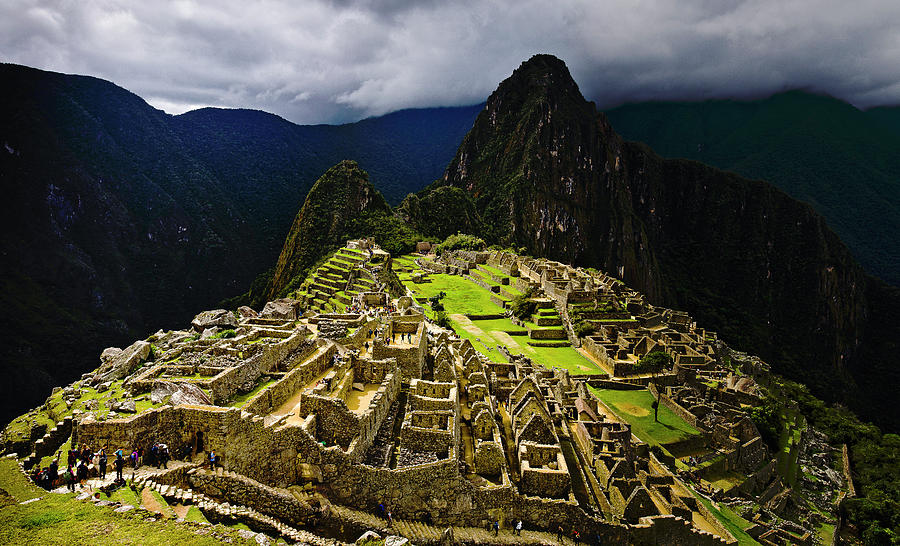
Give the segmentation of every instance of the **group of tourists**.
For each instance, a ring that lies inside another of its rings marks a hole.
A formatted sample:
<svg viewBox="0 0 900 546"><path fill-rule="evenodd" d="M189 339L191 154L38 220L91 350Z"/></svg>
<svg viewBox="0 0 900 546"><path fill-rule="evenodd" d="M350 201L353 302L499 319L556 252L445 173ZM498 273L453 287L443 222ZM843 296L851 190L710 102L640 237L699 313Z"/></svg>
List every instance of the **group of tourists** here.
<svg viewBox="0 0 900 546"><path fill-rule="evenodd" d="M70 448L66 455L66 467L60 471L61 467L60 459L63 452L59 452L46 468L36 464L32 471L31 476L34 483L47 490L63 485L74 492L77 484L83 489L92 474L102 480L106 479L108 464L107 448L101 446L95 453L87 444L82 444L80 450L77 445ZM119 448L114 453L113 467L116 474L115 481L124 483L124 470L128 464L136 471L144 462L165 469L170 458L167 444L154 443L147 455L149 460L145 461L145 452L143 447L137 447L129 451Z"/></svg>
<svg viewBox="0 0 900 546"><path fill-rule="evenodd" d="M397 333L394 333L394 340L397 344L397 338L399 334L400 342L404 343L408 343L413 344L412 338L413 340L413 333L408 333L401 332Z"/></svg>

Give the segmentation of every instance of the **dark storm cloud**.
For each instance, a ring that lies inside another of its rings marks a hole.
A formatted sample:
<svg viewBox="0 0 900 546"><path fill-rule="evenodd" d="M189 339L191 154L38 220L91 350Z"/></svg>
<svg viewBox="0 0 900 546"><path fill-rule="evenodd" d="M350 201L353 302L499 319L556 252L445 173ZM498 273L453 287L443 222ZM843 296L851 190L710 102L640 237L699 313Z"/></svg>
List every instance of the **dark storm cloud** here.
<svg viewBox="0 0 900 546"><path fill-rule="evenodd" d="M4 61L109 79L141 95L154 105L174 113L205 105L264 109L301 123L343 121L409 107L467 104L482 101L519 63L538 52L552 53L566 61L586 97L605 107L631 100L758 96L796 87L832 94L861 106L900 102L900 1L721 0L699 1L625 0L597 1L490 1L332 0L296 2L194 1L151 2L6 0L0 7L0 57Z"/></svg>

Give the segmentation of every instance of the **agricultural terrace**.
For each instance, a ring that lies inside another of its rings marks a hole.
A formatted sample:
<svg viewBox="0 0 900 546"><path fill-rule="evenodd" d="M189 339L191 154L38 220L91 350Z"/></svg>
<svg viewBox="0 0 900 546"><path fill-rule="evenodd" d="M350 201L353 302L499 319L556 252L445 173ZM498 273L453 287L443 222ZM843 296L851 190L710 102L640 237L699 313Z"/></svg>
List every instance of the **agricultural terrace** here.
<svg viewBox="0 0 900 546"><path fill-rule="evenodd" d="M413 282L414 273L424 273L415 262L415 256L407 255L393 259L393 267L402 283L411 290L416 298L428 305L427 299L442 292L447 295L441 300L453 329L462 339L468 339L478 351L497 362L503 362L507 360L497 348L504 346L510 353L523 355L548 368L558 367L563 368L576 375L606 375L597 364L580 353L565 341L554 343L558 346L537 346L530 343L526 328L516 325L508 318L503 317L505 310L492 300L492 296L505 302L504 296L493 293L462 276L446 274L426 274L424 282ZM476 317L492 315L503 318L480 319ZM430 308L428 313L433 319L435 314ZM514 293L514 289L505 287L507 292Z"/></svg>

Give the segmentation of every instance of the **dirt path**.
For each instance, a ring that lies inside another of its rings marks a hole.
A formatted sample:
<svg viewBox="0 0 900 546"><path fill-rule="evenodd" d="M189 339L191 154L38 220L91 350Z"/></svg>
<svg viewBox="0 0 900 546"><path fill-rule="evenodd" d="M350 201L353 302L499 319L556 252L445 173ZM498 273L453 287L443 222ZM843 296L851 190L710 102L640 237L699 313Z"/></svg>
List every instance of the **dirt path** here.
<svg viewBox="0 0 900 546"><path fill-rule="evenodd" d="M186 516L190 508L190 506L180 504L172 507L177 519L184 519Z"/></svg>
<svg viewBox="0 0 900 546"><path fill-rule="evenodd" d="M150 488L143 488L141 495L141 503L143 507L149 511L155 512L161 514L165 518L171 517L168 513L151 492Z"/></svg>

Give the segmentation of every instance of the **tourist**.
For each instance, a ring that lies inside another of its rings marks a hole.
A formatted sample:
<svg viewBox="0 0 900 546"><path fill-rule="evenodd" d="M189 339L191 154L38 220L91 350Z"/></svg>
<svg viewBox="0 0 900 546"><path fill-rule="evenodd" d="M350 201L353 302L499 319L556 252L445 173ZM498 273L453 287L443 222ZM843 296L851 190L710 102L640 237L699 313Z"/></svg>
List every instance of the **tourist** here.
<svg viewBox="0 0 900 546"><path fill-rule="evenodd" d="M575 544L579 544L580 534L577 530L573 528L572 533L572 539Z"/></svg>
<svg viewBox="0 0 900 546"><path fill-rule="evenodd" d="M79 464L76 471L79 485L82 490L87 479L88 471L87 464L83 459Z"/></svg>
<svg viewBox="0 0 900 546"><path fill-rule="evenodd" d="M114 462L114 466L116 471L116 481L123 480L122 474L125 463L121 450L116 450L116 458Z"/></svg>
<svg viewBox="0 0 900 546"><path fill-rule="evenodd" d="M100 477L105 480L106 475L107 457L106 452L105 454L105 449L101 447L98 453L97 452L99 471Z"/></svg>
<svg viewBox="0 0 900 546"><path fill-rule="evenodd" d="M209 453L209 461L210 469L213 470L215 469L216 457L216 456L213 450L212 449Z"/></svg>
<svg viewBox="0 0 900 546"><path fill-rule="evenodd" d="M167 444L160 444L159 449L159 458L163 469L167 469L167 464L169 460L169 450Z"/></svg>
<svg viewBox="0 0 900 546"><path fill-rule="evenodd" d="M388 509L387 514L388 527L390 528L394 527L393 526L392 514L391 513Z"/></svg>
<svg viewBox="0 0 900 546"><path fill-rule="evenodd" d="M561 525L559 525L557 531L557 541L561 543L562 543L563 537L563 529Z"/></svg>
<svg viewBox="0 0 900 546"><path fill-rule="evenodd" d="M138 453L136 449L134 449L130 455L130 459L132 464L133 470L136 470L138 465Z"/></svg>
<svg viewBox="0 0 900 546"><path fill-rule="evenodd" d="M93 452L86 444L82 444L81 459L85 464L90 464Z"/></svg>
<svg viewBox="0 0 900 546"><path fill-rule="evenodd" d="M72 466L76 463L78 455L77 454L77 450L73 448L70 448L67 455L67 465L71 467Z"/></svg>
<svg viewBox="0 0 900 546"><path fill-rule="evenodd" d="M76 479L75 472L71 464L69 464L65 473L64 478L68 488L71 492L75 492L75 483Z"/></svg>
<svg viewBox="0 0 900 546"><path fill-rule="evenodd" d="M137 447L137 464L136 468L139 468L143 463L144 450L142 446Z"/></svg>
<svg viewBox="0 0 900 546"><path fill-rule="evenodd" d="M494 536L497 536L499 531L499 520L495 520L494 524L493 525Z"/></svg>
<svg viewBox="0 0 900 546"><path fill-rule="evenodd" d="M516 534L517 536L521 536L521 532L522 530L523 524L522 520L518 520L515 527Z"/></svg>
<svg viewBox="0 0 900 546"><path fill-rule="evenodd" d="M150 459L149 464L152 466L158 466L158 443L154 443L151 447L150 452Z"/></svg>
<svg viewBox="0 0 900 546"><path fill-rule="evenodd" d="M58 455L50 464L48 468L48 476L50 485L47 489L51 489L58 479L59 459L58 461Z"/></svg>

